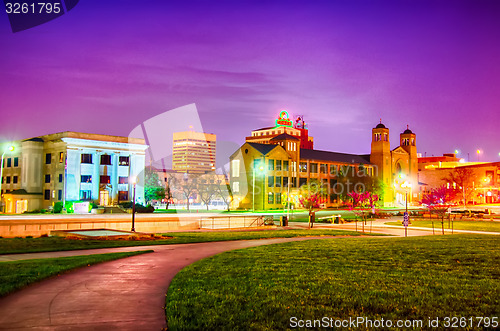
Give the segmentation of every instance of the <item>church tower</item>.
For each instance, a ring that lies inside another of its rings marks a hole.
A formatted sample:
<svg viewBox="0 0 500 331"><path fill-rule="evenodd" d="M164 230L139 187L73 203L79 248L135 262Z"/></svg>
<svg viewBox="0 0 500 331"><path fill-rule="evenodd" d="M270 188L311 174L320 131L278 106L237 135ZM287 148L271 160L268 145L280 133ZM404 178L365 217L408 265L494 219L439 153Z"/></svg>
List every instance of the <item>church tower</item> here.
<svg viewBox="0 0 500 331"><path fill-rule="evenodd" d="M408 175L411 179L412 185L416 188L418 184L417 180L418 168L418 161L416 143L416 135L409 129L408 125L407 128L404 132L400 134L400 146L407 152L409 156L408 165Z"/></svg>
<svg viewBox="0 0 500 331"><path fill-rule="evenodd" d="M389 138L389 130L381 121L376 127L372 129L372 139L371 148L370 161L375 167L374 174L386 187L384 197L380 197L386 202L392 201L391 186L392 161Z"/></svg>

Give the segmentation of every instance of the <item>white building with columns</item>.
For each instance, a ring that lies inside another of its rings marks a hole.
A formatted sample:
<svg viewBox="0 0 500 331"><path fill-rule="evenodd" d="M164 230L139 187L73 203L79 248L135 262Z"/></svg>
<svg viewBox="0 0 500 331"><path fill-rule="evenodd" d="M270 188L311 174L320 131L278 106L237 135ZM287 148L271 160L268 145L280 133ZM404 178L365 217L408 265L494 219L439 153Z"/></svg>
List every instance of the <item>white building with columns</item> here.
<svg viewBox="0 0 500 331"><path fill-rule="evenodd" d="M148 147L143 139L104 135L73 132L61 132L18 141L12 143L14 150L5 154L2 184L3 211L7 213L18 213L40 209L46 209L58 202L71 201L90 201L105 206L114 205L120 202L131 201L133 193L133 181L136 180L136 202L144 204L144 183L145 151Z"/></svg>

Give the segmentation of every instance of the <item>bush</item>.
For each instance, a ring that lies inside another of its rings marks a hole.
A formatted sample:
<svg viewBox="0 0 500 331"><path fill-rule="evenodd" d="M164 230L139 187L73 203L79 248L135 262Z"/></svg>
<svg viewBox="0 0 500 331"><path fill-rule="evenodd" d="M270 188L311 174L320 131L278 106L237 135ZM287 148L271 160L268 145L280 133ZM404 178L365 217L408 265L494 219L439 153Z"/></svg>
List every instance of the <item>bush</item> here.
<svg viewBox="0 0 500 331"><path fill-rule="evenodd" d="M53 212L56 213L61 213L63 208L63 206L62 202L56 202L54 205Z"/></svg>
<svg viewBox="0 0 500 331"><path fill-rule="evenodd" d="M132 203L131 201L127 201L125 202L120 202L119 205L120 206L123 208L127 209L132 208Z"/></svg>
<svg viewBox="0 0 500 331"><path fill-rule="evenodd" d="M153 206L149 204L145 207L143 205L136 203L135 208L137 213L152 213L154 212L154 208Z"/></svg>

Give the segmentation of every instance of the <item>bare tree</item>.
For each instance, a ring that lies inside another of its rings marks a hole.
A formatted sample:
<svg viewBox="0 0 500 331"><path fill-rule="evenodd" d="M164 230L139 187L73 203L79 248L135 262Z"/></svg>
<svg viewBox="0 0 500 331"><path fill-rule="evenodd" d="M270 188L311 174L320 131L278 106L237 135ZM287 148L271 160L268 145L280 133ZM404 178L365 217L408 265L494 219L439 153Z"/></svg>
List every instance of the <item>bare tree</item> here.
<svg viewBox="0 0 500 331"><path fill-rule="evenodd" d="M230 209L230 201L231 203L233 197L229 181L226 175L224 175L224 179L220 178L220 177L216 179L215 191L216 191L218 196L223 200L227 207L228 212Z"/></svg>
<svg viewBox="0 0 500 331"><path fill-rule="evenodd" d="M183 174L174 174L169 176L169 184L171 188L173 188L174 193L179 195L186 199L187 210L189 210L190 203L189 200L197 191L199 184L199 174L193 174L185 173Z"/></svg>
<svg viewBox="0 0 500 331"><path fill-rule="evenodd" d="M459 193L459 195L462 199L464 207L465 208L469 200L473 197L474 193L474 182L477 181L477 173L473 169L465 167L457 167L450 171L448 177L442 179L447 182L456 184L456 189Z"/></svg>
<svg viewBox="0 0 500 331"><path fill-rule="evenodd" d="M216 183L215 185L216 179L216 175L209 173L198 178L198 183L197 190L199 194L200 198L206 206L207 210L209 210L209 205L212 200L217 196Z"/></svg>

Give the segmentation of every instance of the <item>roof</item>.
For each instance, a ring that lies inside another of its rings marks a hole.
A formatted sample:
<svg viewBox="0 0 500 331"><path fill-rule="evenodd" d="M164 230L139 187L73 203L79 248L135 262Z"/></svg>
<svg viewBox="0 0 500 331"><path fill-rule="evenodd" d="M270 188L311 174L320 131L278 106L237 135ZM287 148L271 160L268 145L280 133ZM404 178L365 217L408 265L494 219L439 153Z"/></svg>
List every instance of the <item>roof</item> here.
<svg viewBox="0 0 500 331"><path fill-rule="evenodd" d="M63 131L65 132L54 133L32 138L33 139L41 139L44 141L58 140L64 138L73 138L80 139L101 141L121 143L138 144L145 145L145 139L139 138L135 138L119 136L116 136L101 134L86 133L70 131Z"/></svg>
<svg viewBox="0 0 500 331"><path fill-rule="evenodd" d="M38 137L33 137L35 138L26 139L22 141L30 141L39 142L43 142L43 139L42 139Z"/></svg>
<svg viewBox="0 0 500 331"><path fill-rule="evenodd" d="M247 143L251 146L257 150L264 155L268 154L271 151L275 148L276 148L280 145L270 144L251 143Z"/></svg>
<svg viewBox="0 0 500 331"><path fill-rule="evenodd" d="M375 127L378 128L386 128L384 124L380 123Z"/></svg>
<svg viewBox="0 0 500 331"><path fill-rule="evenodd" d="M287 140L297 140L295 141L301 140L296 137L288 134L287 133L283 133L271 139L270 140L270 141Z"/></svg>
<svg viewBox="0 0 500 331"><path fill-rule="evenodd" d="M256 131L267 130L276 128L276 126L271 126L273 127L266 127L254 130L252 131Z"/></svg>
<svg viewBox="0 0 500 331"><path fill-rule="evenodd" d="M300 149L300 158L303 159L327 161L356 164L367 164L369 163L367 159L365 159L366 155L360 155L341 153L325 151L305 149Z"/></svg>

